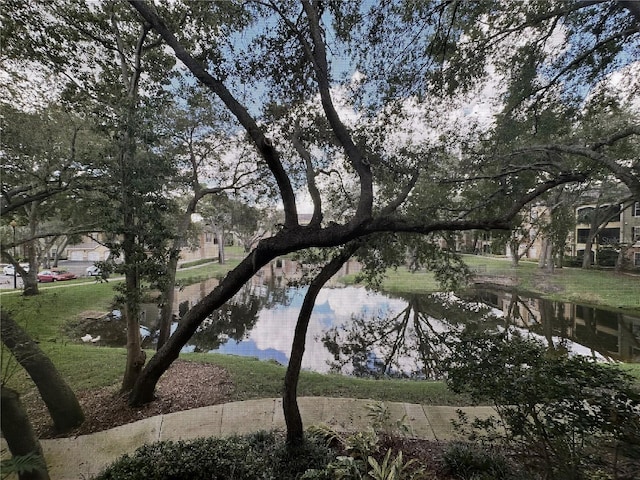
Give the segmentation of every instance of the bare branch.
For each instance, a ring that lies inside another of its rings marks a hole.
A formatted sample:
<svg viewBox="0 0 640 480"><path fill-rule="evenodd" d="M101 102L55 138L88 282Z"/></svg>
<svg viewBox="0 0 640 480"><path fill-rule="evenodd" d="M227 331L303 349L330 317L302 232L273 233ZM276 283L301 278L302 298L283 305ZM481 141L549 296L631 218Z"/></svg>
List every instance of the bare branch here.
<svg viewBox="0 0 640 480"><path fill-rule="evenodd" d="M294 147L298 153L303 159L305 163L305 167L308 190L313 202L314 208L313 215L310 224L318 227L321 224L323 216L322 211L322 203L321 196L316 183L315 178L317 174L314 170L310 153L302 144L299 138L299 125L297 125L292 137L292 142Z"/></svg>
<svg viewBox="0 0 640 480"><path fill-rule="evenodd" d="M381 214L386 215L390 214L396 211L402 204L407 198L415 186L419 177L419 171L415 171L408 183L401 190L398 194L395 199L382 209Z"/></svg>

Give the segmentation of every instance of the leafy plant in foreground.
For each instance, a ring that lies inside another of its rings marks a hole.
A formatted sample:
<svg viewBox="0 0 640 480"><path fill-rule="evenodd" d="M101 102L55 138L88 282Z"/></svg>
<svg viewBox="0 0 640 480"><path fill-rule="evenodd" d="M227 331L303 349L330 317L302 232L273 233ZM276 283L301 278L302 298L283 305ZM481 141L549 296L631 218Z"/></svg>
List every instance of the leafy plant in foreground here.
<svg viewBox="0 0 640 480"><path fill-rule="evenodd" d="M569 356L550 349L538 341L528 339L517 333L492 334L469 327L460 337L460 341L452 346L452 354L447 364L448 384L455 393L468 393L474 401L491 400L499 416L483 420L475 420L470 426L490 432L494 438L502 439L510 447L518 449L529 459L536 459L548 478L576 479L589 469L589 453L596 448L610 453L609 468L615 473L621 453L637 453L640 446L640 397L634 389L630 377L618 369L580 356Z"/></svg>
<svg viewBox="0 0 640 480"><path fill-rule="evenodd" d="M332 452L328 447L312 441L306 441L293 449L287 447L281 434L270 432L258 432L250 435L221 438L202 438L190 441L158 442L142 446L132 455L125 455L111 465L95 479L98 480L145 480L149 479L166 480L226 480L230 479L259 480L271 479L276 480L297 479L309 468L322 468L330 461Z"/></svg>
<svg viewBox="0 0 640 480"><path fill-rule="evenodd" d="M387 406L382 402L377 402L366 406L371 423L367 430L343 435L327 425L312 426L307 430L312 438L322 438L329 444L338 443L347 455L337 457L323 469L310 469L301 477L306 480L358 480L362 479L385 480L397 480L418 478L424 470L415 466L415 460L404 462L402 450L392 459L392 450L388 449L380 463L374 456L379 450L380 433L390 434L390 413ZM406 433L408 429L405 422L406 416L394 422L400 432Z"/></svg>
<svg viewBox="0 0 640 480"><path fill-rule="evenodd" d="M444 470L455 478L463 479L486 480L502 480L524 478L523 474L519 473L513 464L503 453L491 448L481 447L472 443L456 442L451 442L444 451L442 458L444 466Z"/></svg>
<svg viewBox="0 0 640 480"><path fill-rule="evenodd" d="M39 455L35 453L30 453L30 454L19 456L13 456L12 458L3 460L0 463L0 470L2 473L2 479L8 478L12 474L22 474L37 471L46 471L46 465L43 458Z"/></svg>

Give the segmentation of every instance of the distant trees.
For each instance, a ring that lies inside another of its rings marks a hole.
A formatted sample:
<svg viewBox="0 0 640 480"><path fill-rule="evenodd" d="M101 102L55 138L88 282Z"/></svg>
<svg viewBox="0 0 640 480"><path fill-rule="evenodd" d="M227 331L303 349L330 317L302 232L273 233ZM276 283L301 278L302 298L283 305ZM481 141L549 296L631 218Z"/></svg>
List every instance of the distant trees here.
<svg viewBox="0 0 640 480"><path fill-rule="evenodd" d="M169 247L164 275L158 281L161 288L158 349L162 347L169 336L174 304L175 277L181 250L187 244L193 214L205 211L205 222L211 221L211 215L222 216L225 208L219 205L209 208L203 205L211 206L210 197L222 195L226 191L236 191L253 185L259 177L253 162L241 155L242 146L229 130L229 121L215 101L203 94L202 89L192 86L183 86L180 98L174 103L165 119L168 138L167 153L176 161L176 173L172 183L174 190L173 195L182 194L182 202L175 213L172 242ZM220 263L224 263L224 244L218 240Z"/></svg>
<svg viewBox="0 0 640 480"><path fill-rule="evenodd" d="M17 266L17 271L24 279L24 295L36 295L38 291L37 278L38 267L49 253L49 248L57 239L95 230L97 225L91 217L82 215L87 212L77 209L76 198L93 187L92 171L96 164L91 149L96 139L90 132L86 121L62 105L52 105L40 111L32 112L19 111L7 103L0 102L0 112L3 134L1 138L3 155L1 182L2 196L0 200L3 221L8 223L12 220L16 222L16 245L5 236L2 243L2 259ZM12 254L14 247L24 250L30 269L24 272Z"/></svg>

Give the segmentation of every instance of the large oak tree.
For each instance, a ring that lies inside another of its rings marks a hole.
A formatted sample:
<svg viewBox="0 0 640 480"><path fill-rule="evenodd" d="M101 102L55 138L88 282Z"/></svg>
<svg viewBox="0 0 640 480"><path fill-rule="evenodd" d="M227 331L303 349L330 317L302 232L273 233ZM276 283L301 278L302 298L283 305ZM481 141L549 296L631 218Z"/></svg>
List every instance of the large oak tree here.
<svg viewBox="0 0 640 480"><path fill-rule="evenodd" d="M499 3L469 4L442 2L407 3L395 2L372 6L334 2L252 2L225 5L254 20L249 29L231 29L209 40L191 35L206 23L201 14L218 9L220 5L154 6L147 2L131 1L131 5L165 41L195 78L219 98L240 124L274 177L285 214L284 224L272 237L261 240L248 257L183 318L181 325L145 368L131 395L132 405L151 401L156 382L200 324L213 311L223 304L262 266L276 256L312 246L323 247L336 246L383 231L423 233L481 228L505 228L523 205L557 185L585 179L588 173L565 161L528 168L527 156L521 155L516 162L490 158L487 174L445 186L444 178L463 166L482 169L488 155L470 156L469 162L456 163L454 154L468 154L463 140L471 141L465 131L442 142L433 137L455 131L441 128L442 119L429 109L429 101L441 108L487 81L488 58L499 53L503 54L493 67L508 82L524 81L523 98L513 98L508 111L525 114L534 102L544 106L547 92L564 81L587 88L609 71L609 62L623 58L625 45L638 39L634 17L617 5L576 2L555 10L541 3L514 13ZM329 165L339 164L349 176L344 189L342 216L325 218L328 189L318 188L321 170L312 152L319 145L334 155ZM316 99L318 121L305 121L302 129L282 136L276 120L283 107L289 112L308 98ZM579 51L568 49L565 56L532 47L549 39L559 24L576 27L568 32ZM611 38L582 45L577 42L581 33L576 17L595 14ZM302 171L315 210L308 226L299 224L295 187L299 181L294 172ZM407 210L419 176L425 192L432 188L439 198ZM423 140L417 146L412 138L397 142L406 121L423 122ZM536 31L530 43L522 39L523 47L504 51L506 38L529 29ZM529 71L555 71L543 86L537 85ZM462 196L467 189L482 189L482 197ZM605 51L607 62L589 62L603 57L603 45L612 48ZM409 103L420 113L411 119ZM362 75L352 76L355 64ZM247 98L246 91L254 92L256 98ZM493 27L486 30L481 24L486 21Z"/></svg>

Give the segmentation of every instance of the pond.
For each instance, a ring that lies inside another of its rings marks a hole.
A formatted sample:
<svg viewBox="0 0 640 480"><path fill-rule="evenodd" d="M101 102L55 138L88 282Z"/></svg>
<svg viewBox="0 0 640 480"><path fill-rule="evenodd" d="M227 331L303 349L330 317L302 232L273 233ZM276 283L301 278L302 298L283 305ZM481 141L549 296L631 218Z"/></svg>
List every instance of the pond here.
<svg viewBox="0 0 640 480"><path fill-rule="evenodd" d="M391 295L368 291L361 287L334 286L320 291L310 323L303 363L304 369L320 372L333 372L366 377L383 376L436 379L442 377L441 364L448 352L447 343L455 340L457 333L470 322L482 323L486 329L500 329L508 327L525 331L543 341L551 348L590 356L603 360L640 362L640 317L620 312L520 296L515 292L481 290L467 294L464 298L448 293ZM307 287L287 287L280 277L254 277L230 302L207 319L184 348L183 352L211 352L255 357L287 364L298 313ZM100 344L125 345L124 323L113 317L90 325L103 327L100 332L86 324L82 327L93 336L102 335ZM177 291L176 320L215 285L215 279ZM146 304L141 331L147 347L152 347L157 335L157 306ZM121 331L115 337L112 333L113 329Z"/></svg>

